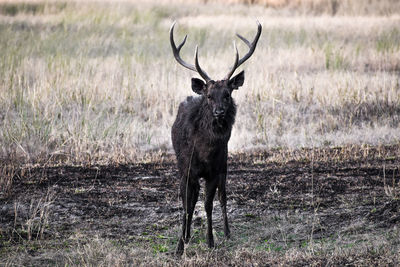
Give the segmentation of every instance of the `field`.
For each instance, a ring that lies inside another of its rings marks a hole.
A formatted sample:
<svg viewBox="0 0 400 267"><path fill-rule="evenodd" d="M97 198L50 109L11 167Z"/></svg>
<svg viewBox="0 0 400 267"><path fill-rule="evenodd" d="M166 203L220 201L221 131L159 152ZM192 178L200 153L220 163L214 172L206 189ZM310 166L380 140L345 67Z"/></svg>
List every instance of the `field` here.
<svg viewBox="0 0 400 267"><path fill-rule="evenodd" d="M0 1L0 265L112 265L185 265L189 266L230 265L321 265L392 266L400 263L400 75L400 5L395 1L333 1L163 1L104 1L15 1ZM182 51L182 57L191 63L195 45L199 44L199 62L214 79L223 78L234 59L233 40L237 43L240 55L246 53L246 46L234 36L237 32L251 39L256 31L255 18L263 24L263 32L254 56L241 67L246 73L245 85L233 94L238 106L238 114L229 145L228 198L228 214L232 227L232 239L222 239L220 211L216 201L214 211L216 249L210 251L205 244L205 216L202 202L198 204L193 237L182 258L174 256L181 214L176 166L170 139L170 130L180 102L193 93L190 88L190 78L197 75L177 64L172 55L168 37L169 26L176 20L175 37L177 43L188 33L188 40Z"/></svg>

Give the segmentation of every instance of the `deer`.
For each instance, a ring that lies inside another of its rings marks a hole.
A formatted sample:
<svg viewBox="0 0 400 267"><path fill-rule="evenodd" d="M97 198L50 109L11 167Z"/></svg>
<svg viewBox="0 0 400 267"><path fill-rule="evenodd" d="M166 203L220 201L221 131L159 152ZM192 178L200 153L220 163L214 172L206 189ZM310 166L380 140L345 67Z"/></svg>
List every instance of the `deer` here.
<svg viewBox="0 0 400 267"><path fill-rule="evenodd" d="M182 228L175 253L182 256L184 249L184 243L188 243L190 239L190 231L194 210L198 200L201 178L205 180L205 196L204 207L206 212L207 222L206 241L209 248L214 248L212 221L213 200L217 190L220 205L222 212L224 235L226 239L230 239L230 232L227 215L227 201L226 190L228 143L235 120L236 110L236 105L231 93L244 84L244 70L232 77L238 67L250 58L254 52L261 34L262 28L261 24L257 21L257 33L251 43L241 35L236 34L250 49L241 59L234 41L235 60L227 75L221 80L213 80L200 66L198 59L198 45L195 49L194 65L188 63L181 58L180 52L187 39L187 34L177 47L174 40L174 34L175 20L170 27L170 43L174 57L179 64L186 68L199 74L202 79L196 78L191 79L192 90L200 96L188 96L179 106L176 118L171 131L171 138L177 161L178 172L180 179L180 197L182 201L183 211Z"/></svg>

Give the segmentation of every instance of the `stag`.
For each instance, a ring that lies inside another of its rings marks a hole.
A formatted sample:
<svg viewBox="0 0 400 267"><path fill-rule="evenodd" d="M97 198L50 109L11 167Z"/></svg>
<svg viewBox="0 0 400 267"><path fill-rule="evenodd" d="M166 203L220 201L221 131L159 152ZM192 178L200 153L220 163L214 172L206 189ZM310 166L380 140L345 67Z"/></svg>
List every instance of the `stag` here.
<svg viewBox="0 0 400 267"><path fill-rule="evenodd" d="M248 46L249 50L240 60L238 51L234 42L235 58L233 66L225 77L221 80L214 80L200 67L198 59L198 47L196 46L193 65L186 62L180 57L180 51L187 40L187 34L181 43L176 47L173 36L175 21L170 28L170 41L173 54L178 63L190 70L197 72L204 79L192 78L191 82L192 90L200 96L195 97L189 96L180 104L175 122L172 127L172 141L176 156L180 179L180 195L183 205L182 231L177 246L176 254L183 254L184 244L190 240L190 230L193 214L200 190L199 178L203 178L205 182L205 209L207 217L207 230L206 239L209 248L214 247L214 240L212 232L212 217L213 201L217 188L220 205L222 210L224 234L226 238L230 238L230 233L226 208L227 199L226 193L227 160L228 144L236 113L236 105L231 95L233 91L242 86L244 82L244 71L231 78L237 68L250 58L254 52L262 30L262 26L257 20L257 34L251 43L241 35L236 35Z"/></svg>

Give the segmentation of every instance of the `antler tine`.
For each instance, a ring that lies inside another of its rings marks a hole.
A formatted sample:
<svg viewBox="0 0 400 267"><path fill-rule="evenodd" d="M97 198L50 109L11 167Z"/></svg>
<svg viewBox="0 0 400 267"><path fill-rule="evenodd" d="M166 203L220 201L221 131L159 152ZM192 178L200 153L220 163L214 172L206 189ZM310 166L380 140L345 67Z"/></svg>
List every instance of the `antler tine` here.
<svg viewBox="0 0 400 267"><path fill-rule="evenodd" d="M249 48L250 49L248 53L242 58L239 61L238 67L239 66L243 63L249 58L251 57L251 56L254 52L257 45L257 43L261 34L262 28L262 27L258 20L256 20L257 26L258 24L257 33L252 43L251 43L246 39L238 34L236 35L243 41L244 41Z"/></svg>
<svg viewBox="0 0 400 267"><path fill-rule="evenodd" d="M199 64L198 59L198 47L196 44L195 55L195 66L197 71L202 78L207 82L211 80L211 79L207 74L207 73L202 70Z"/></svg>
<svg viewBox="0 0 400 267"><path fill-rule="evenodd" d="M194 66L190 64L185 62L180 56L179 54L181 49L185 43L187 38L187 34L181 44L177 48L174 41L173 33L176 22L177 21L174 21L170 29L170 43L172 48L173 54L178 63L187 68L191 70L196 71L195 67Z"/></svg>
<svg viewBox="0 0 400 267"><path fill-rule="evenodd" d="M243 56L238 62L238 63L234 65L230 72L228 74L225 79L229 79L236 69L238 67L251 57L254 52L256 47L262 31L262 27L258 20L256 20L257 26L258 24L257 33L252 43L251 43L245 38L239 34L236 34L238 38L240 38L249 48L249 49L248 53Z"/></svg>
<svg viewBox="0 0 400 267"><path fill-rule="evenodd" d="M235 55L235 59L233 67L232 67L230 72L228 73L224 79L227 80L232 76L238 66L239 59L239 55L236 45L235 41L234 43L233 41L234 49L236 51Z"/></svg>
<svg viewBox="0 0 400 267"><path fill-rule="evenodd" d="M198 72L201 77L205 80L207 81L211 80L207 74L207 73L202 70L198 62L198 58L197 53L198 55L198 49L196 45L195 58L195 65L190 64L186 62L181 58L179 54L181 49L185 43L187 38L187 34L177 48L174 41L173 33L176 22L177 21L174 21L170 29L170 43L172 48L173 54L178 63L185 67L193 71Z"/></svg>
<svg viewBox="0 0 400 267"><path fill-rule="evenodd" d="M236 36L242 40L249 48L251 47L251 43L246 39L242 36L240 34L236 33Z"/></svg>

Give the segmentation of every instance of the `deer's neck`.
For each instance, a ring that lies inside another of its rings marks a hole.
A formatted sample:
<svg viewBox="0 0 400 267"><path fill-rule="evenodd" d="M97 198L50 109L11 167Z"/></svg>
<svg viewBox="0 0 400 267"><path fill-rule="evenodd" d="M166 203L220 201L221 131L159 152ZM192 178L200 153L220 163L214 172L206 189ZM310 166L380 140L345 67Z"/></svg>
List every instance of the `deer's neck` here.
<svg viewBox="0 0 400 267"><path fill-rule="evenodd" d="M231 107L227 111L225 117L220 119L216 119L212 114L211 108L208 104L207 101L203 101L202 111L199 128L206 133L212 144L214 140L215 141L224 141L228 142L230 138L232 127L234 123L235 119L236 111L236 106L233 101Z"/></svg>

